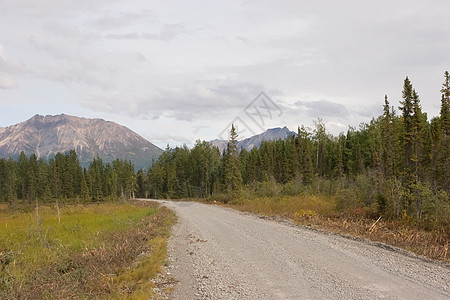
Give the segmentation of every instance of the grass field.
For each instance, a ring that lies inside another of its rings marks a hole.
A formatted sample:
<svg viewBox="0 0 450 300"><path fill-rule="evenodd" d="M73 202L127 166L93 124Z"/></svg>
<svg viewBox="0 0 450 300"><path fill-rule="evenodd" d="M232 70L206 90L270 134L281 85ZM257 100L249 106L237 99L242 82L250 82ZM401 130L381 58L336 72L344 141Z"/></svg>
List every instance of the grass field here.
<svg viewBox="0 0 450 300"><path fill-rule="evenodd" d="M61 298L127 298L147 299L151 293L152 283L148 280L155 276L166 257L166 241L175 217L169 210L150 203L106 203L83 206L66 206L59 209L54 206L24 207L12 210L0 206L0 299L28 298L32 299Z"/></svg>
<svg viewBox="0 0 450 300"><path fill-rule="evenodd" d="M449 228L443 225L439 227L426 230L406 215L400 220L386 220L375 215L367 208L355 207L344 211L336 209L336 201L334 197L326 196L301 194L296 196L263 197L243 198L232 200L227 205L239 210L250 212L265 216L279 216L287 218L298 224L315 227L342 234L354 236L388 244L399 247L430 258L450 262L449 252L450 232Z"/></svg>

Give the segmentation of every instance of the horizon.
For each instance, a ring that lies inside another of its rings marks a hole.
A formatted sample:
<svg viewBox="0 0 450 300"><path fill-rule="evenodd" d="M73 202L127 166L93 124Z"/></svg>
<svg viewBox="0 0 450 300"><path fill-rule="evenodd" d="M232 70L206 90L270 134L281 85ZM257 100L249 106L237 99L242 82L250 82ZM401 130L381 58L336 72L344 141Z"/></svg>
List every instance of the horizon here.
<svg viewBox="0 0 450 300"><path fill-rule="evenodd" d="M37 116L42 117L50 117L65 116L79 118L95 120L101 120L107 122L112 122L118 125L123 126L136 133L140 136L156 146L162 150L166 148L168 144L162 145L158 145L147 139L137 132L123 125L112 120L106 120L102 118L86 118L86 117L70 115L65 113L59 113L61 114L51 115L46 115L36 114L29 118L18 123L9 125L4 127L0 127L1 128L6 129L9 127L15 126L21 123L26 122ZM242 141L246 139L250 138L256 135L260 135L270 130L279 129L281 129L280 130L285 128L291 132L295 134L297 133L286 126L282 126L284 127L276 127L268 128L261 132L255 134L255 135L238 139L238 141ZM212 142L217 141L227 141L225 140L221 140L216 138L214 139L201 139L200 141ZM176 145L172 147L170 147L171 149L175 148L179 146L185 146L183 145ZM193 147L195 143L191 145L185 145L191 148Z"/></svg>

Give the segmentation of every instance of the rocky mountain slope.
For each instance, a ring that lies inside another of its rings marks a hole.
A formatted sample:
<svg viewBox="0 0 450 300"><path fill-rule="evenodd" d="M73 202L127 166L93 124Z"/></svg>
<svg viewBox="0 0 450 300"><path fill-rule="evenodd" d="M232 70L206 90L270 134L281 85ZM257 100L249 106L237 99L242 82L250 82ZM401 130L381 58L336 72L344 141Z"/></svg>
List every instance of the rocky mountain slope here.
<svg viewBox="0 0 450 300"><path fill-rule="evenodd" d="M244 149L248 151L254 148L259 148L263 141L272 141L281 139L283 140L297 133L290 131L286 126L282 128L275 128L269 129L264 132L245 139L238 142L238 150ZM216 139L209 142L220 149L221 153L226 148L228 141L224 140Z"/></svg>
<svg viewBox="0 0 450 300"><path fill-rule="evenodd" d="M100 119L93 119L83 118L63 114L53 116L49 115L45 116L37 115L26 121L4 128L0 128L0 158L17 157L23 150L27 155L34 153L40 158L49 158L59 152L63 153L70 150L75 150L82 165L87 166L92 159L98 155L105 161L109 162L118 158L132 161L136 168L147 168L151 165L152 159L158 157L162 150L134 132L127 128L118 124Z"/></svg>

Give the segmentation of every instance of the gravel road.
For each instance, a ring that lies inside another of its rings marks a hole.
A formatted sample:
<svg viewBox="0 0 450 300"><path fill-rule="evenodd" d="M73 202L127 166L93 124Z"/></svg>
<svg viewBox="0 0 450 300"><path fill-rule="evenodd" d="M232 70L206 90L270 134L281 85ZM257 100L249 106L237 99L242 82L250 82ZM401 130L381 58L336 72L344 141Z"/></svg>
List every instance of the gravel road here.
<svg viewBox="0 0 450 300"><path fill-rule="evenodd" d="M398 251L388 250L370 243L342 237L284 223L262 219L256 216L217 206L195 203L160 201L178 214L178 222L174 227L168 244L169 264L167 271L179 281L172 296L175 299L381 299L450 299L450 268L448 264L430 262Z"/></svg>

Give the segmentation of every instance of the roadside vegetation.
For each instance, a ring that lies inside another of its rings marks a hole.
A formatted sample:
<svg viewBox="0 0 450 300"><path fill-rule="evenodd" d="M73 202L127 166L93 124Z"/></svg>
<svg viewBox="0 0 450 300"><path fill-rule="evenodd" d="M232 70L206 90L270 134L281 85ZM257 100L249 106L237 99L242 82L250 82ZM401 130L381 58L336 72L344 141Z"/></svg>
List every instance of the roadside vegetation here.
<svg viewBox="0 0 450 300"><path fill-rule="evenodd" d="M17 204L12 208L5 204L0 207L0 299L120 299L124 298L137 299L147 299L153 294L152 290L153 284L151 280L157 275L166 258L166 241L176 217L171 211L154 203L128 202L111 202L99 204L55 206L55 204L31 206L27 204Z"/></svg>
<svg viewBox="0 0 450 300"><path fill-rule="evenodd" d="M369 208L358 206L345 209L338 209L336 196L331 196L324 194L317 194L303 193L295 196L288 196L284 195L274 196L239 197L232 200L223 205L242 211L254 213L260 216L282 220L287 219L294 223L314 228L354 237L367 239L405 249L420 255L449 262L449 236L448 226L443 224L435 225L431 228L429 224L420 223L405 213L400 219L385 219ZM218 203L215 197L205 200L210 203L214 201Z"/></svg>

